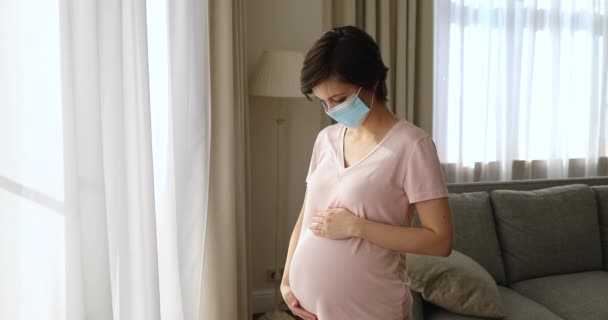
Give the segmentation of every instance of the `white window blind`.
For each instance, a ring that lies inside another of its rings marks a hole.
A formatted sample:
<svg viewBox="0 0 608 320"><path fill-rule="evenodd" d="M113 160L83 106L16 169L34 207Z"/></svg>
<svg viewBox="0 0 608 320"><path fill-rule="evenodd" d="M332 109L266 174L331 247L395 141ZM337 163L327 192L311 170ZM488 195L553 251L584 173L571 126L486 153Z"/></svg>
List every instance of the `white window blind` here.
<svg viewBox="0 0 608 320"><path fill-rule="evenodd" d="M608 5L606 0L565 0L561 1L541 0L510 0L496 1L474 0L435 0L435 50L434 117L433 134L448 182L494 181L520 179L582 177L587 176L608 175L608 96Z"/></svg>

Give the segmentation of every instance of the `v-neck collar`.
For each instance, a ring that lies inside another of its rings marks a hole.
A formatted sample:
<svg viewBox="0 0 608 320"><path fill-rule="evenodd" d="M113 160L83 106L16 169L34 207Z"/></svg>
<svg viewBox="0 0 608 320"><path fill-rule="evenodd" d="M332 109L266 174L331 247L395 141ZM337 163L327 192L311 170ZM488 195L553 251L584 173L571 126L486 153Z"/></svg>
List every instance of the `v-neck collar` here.
<svg viewBox="0 0 608 320"><path fill-rule="evenodd" d="M360 159L347 167L344 166L345 161L344 152L344 143L346 127L341 125L339 137L337 157L338 163L338 175L340 176L352 168L357 166L358 164L362 162L372 154L381 146L384 142L392 133L403 121L403 119L399 119L397 123L393 124L391 128L387 131L380 141L365 155Z"/></svg>

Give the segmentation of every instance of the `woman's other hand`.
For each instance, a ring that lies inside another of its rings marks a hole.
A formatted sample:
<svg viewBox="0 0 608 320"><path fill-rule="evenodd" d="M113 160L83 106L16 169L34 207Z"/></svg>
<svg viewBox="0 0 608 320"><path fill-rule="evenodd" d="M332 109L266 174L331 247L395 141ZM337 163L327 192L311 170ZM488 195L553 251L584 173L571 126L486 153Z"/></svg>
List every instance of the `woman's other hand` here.
<svg viewBox="0 0 608 320"><path fill-rule="evenodd" d="M344 208L333 208L321 212L312 217L312 221L309 228L315 235L337 240L344 239L356 236L357 224L361 219L350 211Z"/></svg>
<svg viewBox="0 0 608 320"><path fill-rule="evenodd" d="M293 314L298 316L306 320L318 320L316 316L303 308L293 293L289 284L285 283L282 283L280 289L284 300L290 309Z"/></svg>

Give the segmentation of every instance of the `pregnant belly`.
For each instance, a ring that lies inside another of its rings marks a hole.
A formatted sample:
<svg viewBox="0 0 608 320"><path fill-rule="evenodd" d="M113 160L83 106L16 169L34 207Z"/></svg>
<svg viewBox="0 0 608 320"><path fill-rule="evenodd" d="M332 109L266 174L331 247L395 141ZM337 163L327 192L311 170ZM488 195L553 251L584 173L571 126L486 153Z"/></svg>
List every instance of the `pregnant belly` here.
<svg viewBox="0 0 608 320"><path fill-rule="evenodd" d="M310 230L302 228L303 234L297 246L291 261L289 278L293 293L299 301L303 308L319 316L331 309L334 314L340 314L340 310L351 315L359 315L358 319L381 317L377 319L402 319L404 304L409 297L409 289L402 280L399 273L399 254L375 245L363 239L357 238L334 240L315 235Z"/></svg>

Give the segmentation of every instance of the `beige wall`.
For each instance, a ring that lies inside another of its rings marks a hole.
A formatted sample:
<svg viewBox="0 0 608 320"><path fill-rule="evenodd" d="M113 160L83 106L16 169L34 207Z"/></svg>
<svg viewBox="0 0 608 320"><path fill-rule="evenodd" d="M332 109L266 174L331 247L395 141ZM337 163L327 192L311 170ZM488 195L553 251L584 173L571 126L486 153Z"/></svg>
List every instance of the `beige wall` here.
<svg viewBox="0 0 608 320"><path fill-rule="evenodd" d="M251 302L252 312L259 312L272 308L273 298L273 284L265 281L265 270L274 266L274 232L275 184L277 178L275 157L277 150L275 138L276 132L274 120L279 110L287 120L281 133L281 161L283 168L281 175L281 204L280 265L284 264L290 235L302 205L305 189L305 178L315 137L321 126L323 114L320 106L311 103L304 99L287 99L278 101L273 98L249 97L250 114L251 170L251 244L252 255L251 268ZM298 50L304 53L323 32L327 16L323 10L328 1L322 0L246 0L246 25L247 67L250 75L257 59L265 49L289 49ZM417 53L421 60L417 70L418 88L416 99L421 105L416 115L416 122L428 132L432 132L432 65L433 61L432 40L432 1L422 1L418 9L420 14L418 28L422 45L418 49Z"/></svg>
<svg viewBox="0 0 608 320"><path fill-rule="evenodd" d="M281 204L280 265L284 264L290 235L302 205L305 189L305 179L316 134L320 130L321 118L320 107L309 102L305 98L276 100L272 98L250 97L249 101L250 113L251 170L251 209L252 233L250 238L252 242L251 306L253 312L258 312L272 307L273 285L265 281L265 269L274 267L274 221L276 169L276 130L274 119L279 111L287 120L280 133L281 163ZM304 54L322 32L322 0L252 0L246 1L247 33L247 66L250 76L256 61L264 50L281 49L299 50Z"/></svg>

